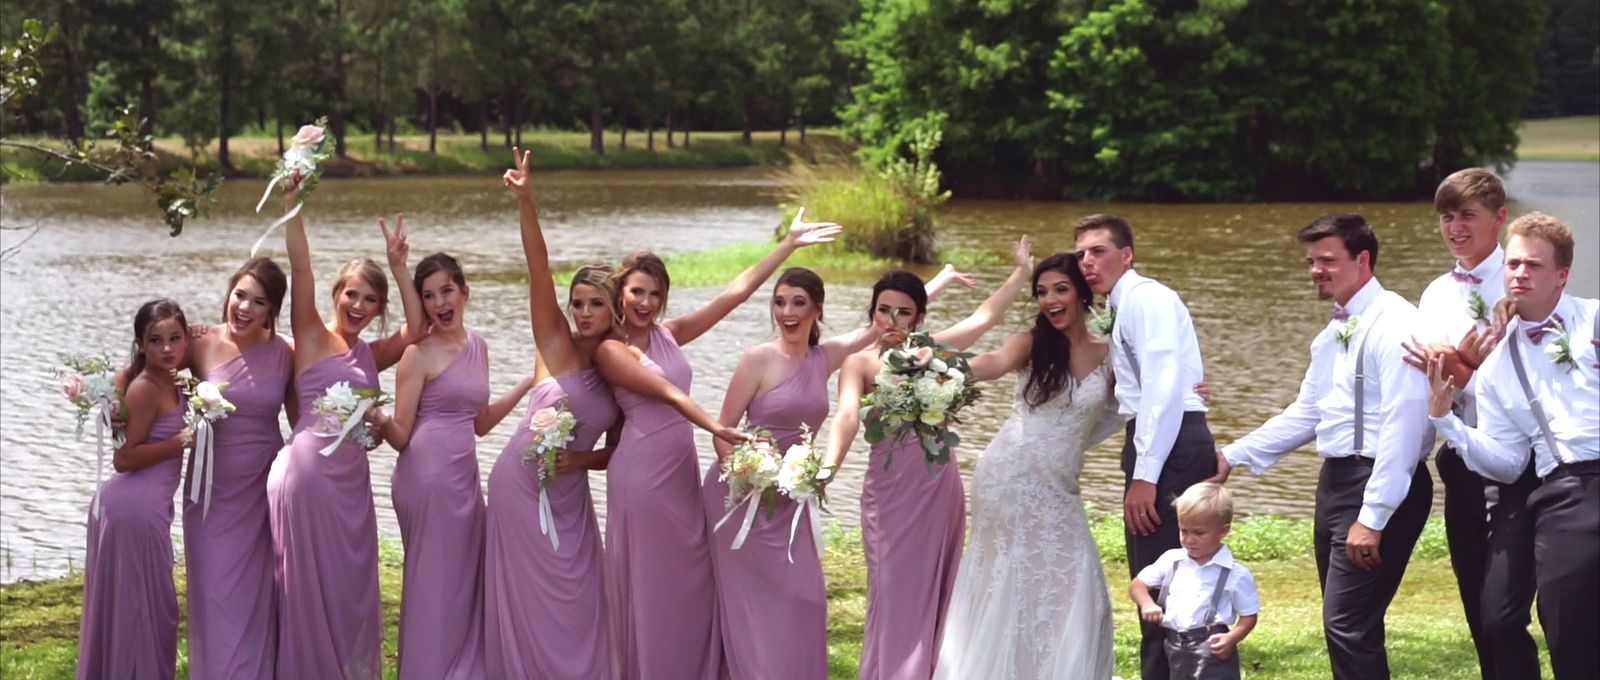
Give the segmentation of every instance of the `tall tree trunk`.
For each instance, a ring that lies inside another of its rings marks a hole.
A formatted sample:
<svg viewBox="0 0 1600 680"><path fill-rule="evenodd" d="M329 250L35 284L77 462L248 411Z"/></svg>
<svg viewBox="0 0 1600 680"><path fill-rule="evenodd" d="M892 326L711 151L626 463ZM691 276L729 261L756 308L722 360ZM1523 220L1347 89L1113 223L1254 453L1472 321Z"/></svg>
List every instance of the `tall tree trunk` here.
<svg viewBox="0 0 1600 680"><path fill-rule="evenodd" d="M333 83L332 100L332 109L330 113L330 126L335 137L335 154L342 159L347 156L346 124L345 113L347 98L347 77L344 63L345 47L341 39L335 51L332 66ZM342 10L344 4L340 1L335 3L333 26L343 26Z"/></svg>
<svg viewBox="0 0 1600 680"><path fill-rule="evenodd" d="M257 129L260 133L265 131L266 113L264 105L256 108L257 120Z"/></svg>
<svg viewBox="0 0 1600 680"><path fill-rule="evenodd" d="M676 146L673 136L674 129L673 124L673 112L670 107L665 114L665 125L667 146L670 150Z"/></svg>
<svg viewBox="0 0 1600 680"><path fill-rule="evenodd" d="M480 151L487 153L487 137L489 125L489 97L485 94L480 101Z"/></svg>
<svg viewBox="0 0 1600 680"><path fill-rule="evenodd" d="M628 131L627 116L621 116L622 124L620 129L619 144L619 149L626 150L627 146L627 137Z"/></svg>
<svg viewBox="0 0 1600 680"><path fill-rule="evenodd" d="M390 155L394 155L396 150L395 131L396 125L393 115L388 115L386 119L388 150Z"/></svg>
<svg viewBox="0 0 1600 680"><path fill-rule="evenodd" d="M599 156L604 154L604 142L603 115L597 94L595 100L591 105L590 116L590 150Z"/></svg>
<svg viewBox="0 0 1600 680"><path fill-rule="evenodd" d="M786 140L788 128L787 121L780 128L780 133L779 146L782 147L786 146Z"/></svg>
<svg viewBox="0 0 1600 680"><path fill-rule="evenodd" d="M437 114L437 86L431 82L427 88L428 104L429 152L431 154L437 154L437 127L438 123Z"/></svg>
<svg viewBox="0 0 1600 680"><path fill-rule="evenodd" d="M806 123L803 115L797 117L798 130L799 134L799 143L802 147L806 145Z"/></svg>
<svg viewBox="0 0 1600 680"><path fill-rule="evenodd" d="M59 44L64 75L64 94L62 98L65 117L64 121L66 138L76 145L84 136L84 124L79 108L78 65L75 56L74 48L76 44L75 25L75 17L71 7L75 4L64 0L58 3L58 19L61 29Z"/></svg>
<svg viewBox="0 0 1600 680"><path fill-rule="evenodd" d="M278 154L280 157L286 152L283 130L283 117L281 109L275 118L276 130L276 137Z"/></svg>
<svg viewBox="0 0 1600 680"><path fill-rule="evenodd" d="M691 126L687 120L682 130L683 134L683 148L688 150L691 146Z"/></svg>
<svg viewBox="0 0 1600 680"><path fill-rule="evenodd" d="M751 103L748 96L744 98L742 106L743 116L742 143L748 147L753 145L753 131L752 126Z"/></svg>
<svg viewBox="0 0 1600 680"><path fill-rule="evenodd" d="M384 60L380 55L375 61L376 74L375 81L376 86L378 111L374 114L374 156L380 155L382 151L382 143L385 126L385 119L386 107L383 73Z"/></svg>
<svg viewBox="0 0 1600 680"><path fill-rule="evenodd" d="M228 28L227 12L224 10L224 17L222 35L226 36L219 65L219 104L218 137L219 142L218 161L223 172L232 174L235 170L231 162L229 144L231 129L232 92L231 87L232 73L231 44L227 39L232 39L232 31Z"/></svg>
<svg viewBox="0 0 1600 680"><path fill-rule="evenodd" d="M139 112L141 119L139 130L142 135L152 135L156 123L154 79L156 75L153 67L147 64L142 68L140 77ZM141 39L141 44L145 54L154 56L159 42L154 33L148 32Z"/></svg>
<svg viewBox="0 0 1600 680"><path fill-rule="evenodd" d="M502 81L502 101L501 118L504 129L504 146L508 148L513 146L511 117L516 109L512 102L512 88L509 80Z"/></svg>
<svg viewBox="0 0 1600 680"><path fill-rule="evenodd" d="M653 152L655 149L654 140L656 128L656 120L652 117L648 125L647 134L647 150Z"/></svg>
<svg viewBox="0 0 1600 680"><path fill-rule="evenodd" d="M515 144L520 148L523 144L521 135L523 127L519 116L517 118L517 122L515 128Z"/></svg>

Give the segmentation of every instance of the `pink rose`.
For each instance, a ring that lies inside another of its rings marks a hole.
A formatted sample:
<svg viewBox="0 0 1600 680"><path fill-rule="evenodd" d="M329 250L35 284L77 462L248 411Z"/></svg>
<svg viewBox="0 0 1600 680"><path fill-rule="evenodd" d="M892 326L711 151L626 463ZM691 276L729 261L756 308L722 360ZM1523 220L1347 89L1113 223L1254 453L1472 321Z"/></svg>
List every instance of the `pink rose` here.
<svg viewBox="0 0 1600 680"><path fill-rule="evenodd" d="M535 412L531 418L530 429L541 432L546 430L555 425L558 419L558 415L556 410L547 406Z"/></svg>
<svg viewBox="0 0 1600 680"><path fill-rule="evenodd" d="M920 347L912 351L912 357L913 365L918 368L922 368L927 367L934 355L932 347Z"/></svg>
<svg viewBox="0 0 1600 680"><path fill-rule="evenodd" d="M323 141L325 133L323 128L313 125L302 125L292 140L292 146L303 147L310 147L318 145Z"/></svg>

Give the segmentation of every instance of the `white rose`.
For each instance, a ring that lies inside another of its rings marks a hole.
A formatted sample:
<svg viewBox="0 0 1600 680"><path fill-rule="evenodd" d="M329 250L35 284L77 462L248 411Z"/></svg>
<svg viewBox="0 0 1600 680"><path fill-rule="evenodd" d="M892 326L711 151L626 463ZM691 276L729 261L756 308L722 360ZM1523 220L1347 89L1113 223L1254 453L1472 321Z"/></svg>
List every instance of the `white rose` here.
<svg viewBox="0 0 1600 680"><path fill-rule="evenodd" d="M209 405L220 404L223 400L220 388L215 384L208 382L203 382L198 385L196 392L199 398Z"/></svg>
<svg viewBox="0 0 1600 680"><path fill-rule="evenodd" d="M942 359L934 358L929 361L928 367L933 373L944 374L948 369L947 365Z"/></svg>
<svg viewBox="0 0 1600 680"><path fill-rule="evenodd" d="M1553 361L1560 361L1562 350L1559 344L1553 341L1544 346L1544 353Z"/></svg>

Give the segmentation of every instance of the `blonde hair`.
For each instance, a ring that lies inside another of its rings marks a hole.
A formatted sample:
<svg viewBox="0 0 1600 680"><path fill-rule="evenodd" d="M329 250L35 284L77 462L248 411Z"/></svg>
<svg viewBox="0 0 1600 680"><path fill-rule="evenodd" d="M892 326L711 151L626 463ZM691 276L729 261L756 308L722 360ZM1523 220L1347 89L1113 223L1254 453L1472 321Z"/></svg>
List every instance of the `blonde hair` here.
<svg viewBox="0 0 1600 680"><path fill-rule="evenodd" d="M1232 494L1226 487L1215 482L1208 481L1195 484L1182 493L1174 502L1180 522L1186 518L1200 520L1215 519L1224 524L1231 524L1234 511Z"/></svg>
<svg viewBox="0 0 1600 680"><path fill-rule="evenodd" d="M1570 227L1558 218L1542 212L1535 211L1519 217L1511 223L1508 229L1508 236L1519 236L1538 239L1548 242L1554 247L1557 263L1562 268L1571 268L1574 256L1574 241Z"/></svg>
<svg viewBox="0 0 1600 680"><path fill-rule="evenodd" d="M1501 180L1491 172L1480 168L1468 168L1454 173L1445 178L1437 188L1434 201L1436 211L1443 213L1461 208L1469 201L1476 200L1491 211L1496 211L1505 206L1507 198L1505 189Z"/></svg>
<svg viewBox="0 0 1600 680"><path fill-rule="evenodd" d="M599 290L606 301L614 331L621 331L624 322L621 312L621 305L618 290L619 283L614 277L614 271L609 265L584 265L575 272L569 286L568 306L571 307L575 288L580 285L590 286Z"/></svg>
<svg viewBox="0 0 1600 680"><path fill-rule="evenodd" d="M380 333L387 334L388 288L388 280L380 266L372 259L363 257L353 259L342 265L338 271L332 290L332 298L336 301L347 286L347 280L352 276L357 276L373 288L379 298L380 312Z"/></svg>
<svg viewBox="0 0 1600 680"><path fill-rule="evenodd" d="M620 311L623 306L623 293L628 277L635 273L640 273L651 277L660 289L662 300L661 305L657 312L657 319L665 313L670 291L670 277L664 263L660 257L649 251L638 251L625 256L620 268L612 277L615 284L613 296L620 320Z"/></svg>

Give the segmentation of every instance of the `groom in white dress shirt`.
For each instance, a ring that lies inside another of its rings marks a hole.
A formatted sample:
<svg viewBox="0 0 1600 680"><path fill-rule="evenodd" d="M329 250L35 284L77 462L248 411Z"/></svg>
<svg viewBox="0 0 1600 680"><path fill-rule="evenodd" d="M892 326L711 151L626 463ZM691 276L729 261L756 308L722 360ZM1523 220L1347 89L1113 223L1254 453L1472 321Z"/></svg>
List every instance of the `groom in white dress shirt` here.
<svg viewBox="0 0 1600 680"><path fill-rule="evenodd" d="M1206 404L1193 388L1205 378L1197 336L1186 305L1172 289L1133 270L1134 256L1132 227L1115 215L1100 214L1081 218L1075 226L1076 248L1082 271L1093 292L1106 297L1113 321L1109 336L1119 411L1127 421L1122 459L1125 482L1125 542L1131 578L1166 552L1181 547L1174 500L1192 485L1214 476L1218 465L1215 443L1206 421ZM1141 663L1143 680L1168 680L1169 674L1162 626L1141 623Z"/></svg>
<svg viewBox="0 0 1600 680"><path fill-rule="evenodd" d="M1506 247L1505 286L1518 315L1480 367L1474 379L1478 425L1471 428L1450 410L1453 387L1441 359L1434 359L1428 374L1433 381L1430 414L1440 433L1474 471L1499 482L1511 482L1523 475L1531 457L1540 482L1527 501L1534 524L1534 553L1539 617L1557 680L1593 678L1600 674L1600 361L1592 340L1600 333L1600 301L1572 297L1563 292L1574 256L1571 229L1555 218L1536 212L1517 219L1511 226Z"/></svg>
<svg viewBox="0 0 1600 680"><path fill-rule="evenodd" d="M1225 478L1231 466L1244 466L1258 474L1295 449L1312 442L1324 460L1316 493L1314 543L1323 597L1323 623L1334 678L1342 680L1377 680L1389 677L1383 617L1398 587L1430 509L1433 483L1423 462L1434 438L1427 417L1427 380L1406 362L1403 343L1412 336L1418 310L1409 301L1383 288L1374 275L1379 243L1370 225L1358 214L1328 214L1299 231L1310 275L1321 299L1335 300L1331 321L1311 342L1311 360L1295 402L1253 432L1225 448L1221 474Z"/></svg>

